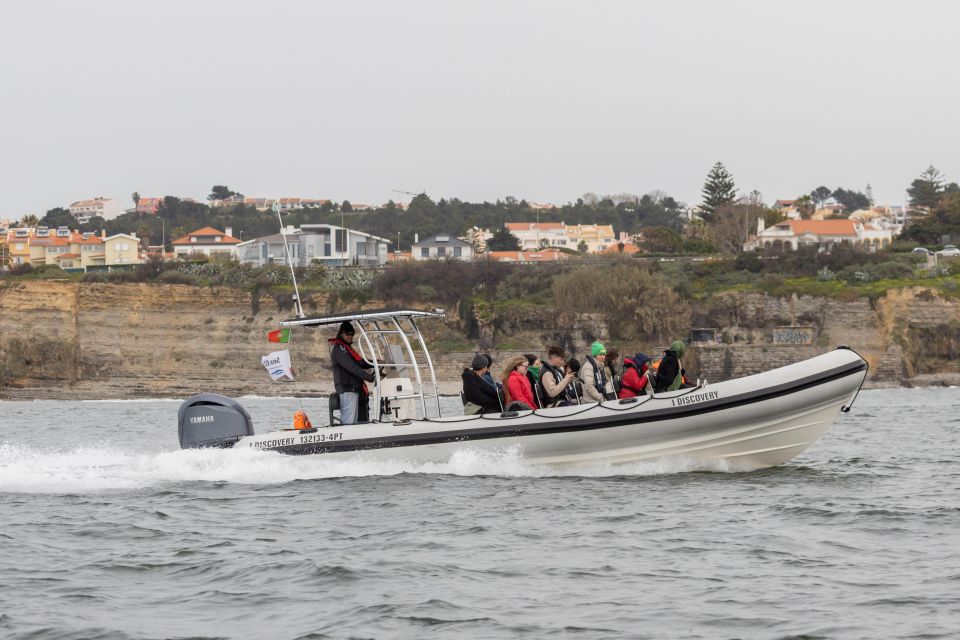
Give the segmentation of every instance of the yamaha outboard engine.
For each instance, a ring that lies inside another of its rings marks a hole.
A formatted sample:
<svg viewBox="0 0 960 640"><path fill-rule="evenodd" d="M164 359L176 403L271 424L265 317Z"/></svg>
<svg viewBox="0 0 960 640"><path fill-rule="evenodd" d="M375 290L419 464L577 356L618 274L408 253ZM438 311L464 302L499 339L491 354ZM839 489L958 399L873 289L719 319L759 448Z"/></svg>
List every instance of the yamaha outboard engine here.
<svg viewBox="0 0 960 640"><path fill-rule="evenodd" d="M227 397L210 393L203 393L191 397L184 401L179 410L178 417L180 448L223 447L230 447L242 437L254 434L251 416L237 401Z"/></svg>

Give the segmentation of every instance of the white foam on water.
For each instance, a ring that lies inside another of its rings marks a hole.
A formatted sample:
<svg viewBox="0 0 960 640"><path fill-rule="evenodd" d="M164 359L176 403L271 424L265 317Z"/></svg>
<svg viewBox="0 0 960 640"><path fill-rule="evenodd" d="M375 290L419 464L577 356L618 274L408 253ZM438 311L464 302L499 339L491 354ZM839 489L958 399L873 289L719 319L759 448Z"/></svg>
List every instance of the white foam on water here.
<svg viewBox="0 0 960 640"><path fill-rule="evenodd" d="M414 462L404 459L399 451L396 458L374 458L361 453L348 459L332 459L314 456L292 456L252 449L203 449L150 453L131 452L106 443L88 445L65 451L36 450L26 446L5 443L0 446L0 492L61 494L86 493L115 490L135 490L164 484L186 482L223 482L241 484L281 484L297 480L396 475L404 473L466 476L537 477L603 477L632 475L647 476L699 471L736 471L720 463L710 465L685 459L667 459L618 465L598 464L559 467L528 464L518 446L494 451L465 449L455 452L444 462Z"/></svg>

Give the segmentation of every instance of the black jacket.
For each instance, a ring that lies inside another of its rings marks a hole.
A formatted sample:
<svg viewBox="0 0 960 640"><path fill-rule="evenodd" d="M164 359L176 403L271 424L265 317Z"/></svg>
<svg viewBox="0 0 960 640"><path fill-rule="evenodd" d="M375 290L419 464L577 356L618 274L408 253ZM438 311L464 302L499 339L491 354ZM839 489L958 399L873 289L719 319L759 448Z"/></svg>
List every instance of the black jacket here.
<svg viewBox="0 0 960 640"><path fill-rule="evenodd" d="M462 374L463 386L463 396L464 402L471 402L480 406L483 413L494 412L501 412L501 407L500 400L497 392L490 385L471 369L464 369Z"/></svg>
<svg viewBox="0 0 960 640"><path fill-rule="evenodd" d="M375 374L367 369L373 369L373 365L362 359L356 360L345 345L334 339L330 341L332 345L331 353L331 359L335 389L338 394L350 392L364 393L364 381L371 382L375 380Z"/></svg>
<svg viewBox="0 0 960 640"><path fill-rule="evenodd" d="M680 362L675 352L667 350L664 354L658 367L655 383L655 391L658 392L666 391L671 384L675 381L677 375L681 373Z"/></svg>

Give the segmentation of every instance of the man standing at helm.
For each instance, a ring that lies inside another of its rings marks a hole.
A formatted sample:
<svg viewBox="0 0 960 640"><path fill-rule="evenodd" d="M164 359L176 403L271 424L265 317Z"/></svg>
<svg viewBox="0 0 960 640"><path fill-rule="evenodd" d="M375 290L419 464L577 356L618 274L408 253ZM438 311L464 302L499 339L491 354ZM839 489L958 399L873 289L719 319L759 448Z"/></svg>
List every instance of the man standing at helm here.
<svg viewBox="0 0 960 640"><path fill-rule="evenodd" d="M369 415L367 382L374 382L373 365L362 358L352 346L355 330L349 321L344 321L340 325L337 336L328 340L331 345L331 359L335 389L340 401L340 414L342 424L353 424L358 422L358 416L367 421Z"/></svg>

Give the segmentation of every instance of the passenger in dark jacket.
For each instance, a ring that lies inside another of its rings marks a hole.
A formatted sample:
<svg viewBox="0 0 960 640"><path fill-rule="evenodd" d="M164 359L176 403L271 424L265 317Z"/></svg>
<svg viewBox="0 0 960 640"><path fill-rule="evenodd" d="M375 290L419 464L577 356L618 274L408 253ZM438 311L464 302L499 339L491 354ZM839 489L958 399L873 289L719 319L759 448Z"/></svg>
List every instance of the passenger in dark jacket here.
<svg viewBox="0 0 960 640"><path fill-rule="evenodd" d="M678 340L671 343L670 348L665 352L658 369L655 384L655 392L670 391L679 389L683 382L683 374L685 373L680 360L683 356L685 351L685 344Z"/></svg>
<svg viewBox="0 0 960 640"><path fill-rule="evenodd" d="M476 413L490 413L502 411L500 399L497 390L489 385L483 377L488 371L486 356L478 353L473 359L470 368L464 369L462 374L463 388L464 414L469 415Z"/></svg>
<svg viewBox="0 0 960 640"><path fill-rule="evenodd" d="M331 360L335 389L340 401L340 414L342 424L355 424L361 417L367 420L369 415L368 402L369 391L365 382L375 381L375 375L372 371L373 365L362 358L351 346L355 332L350 322L342 322L336 337L328 340L331 345Z"/></svg>

